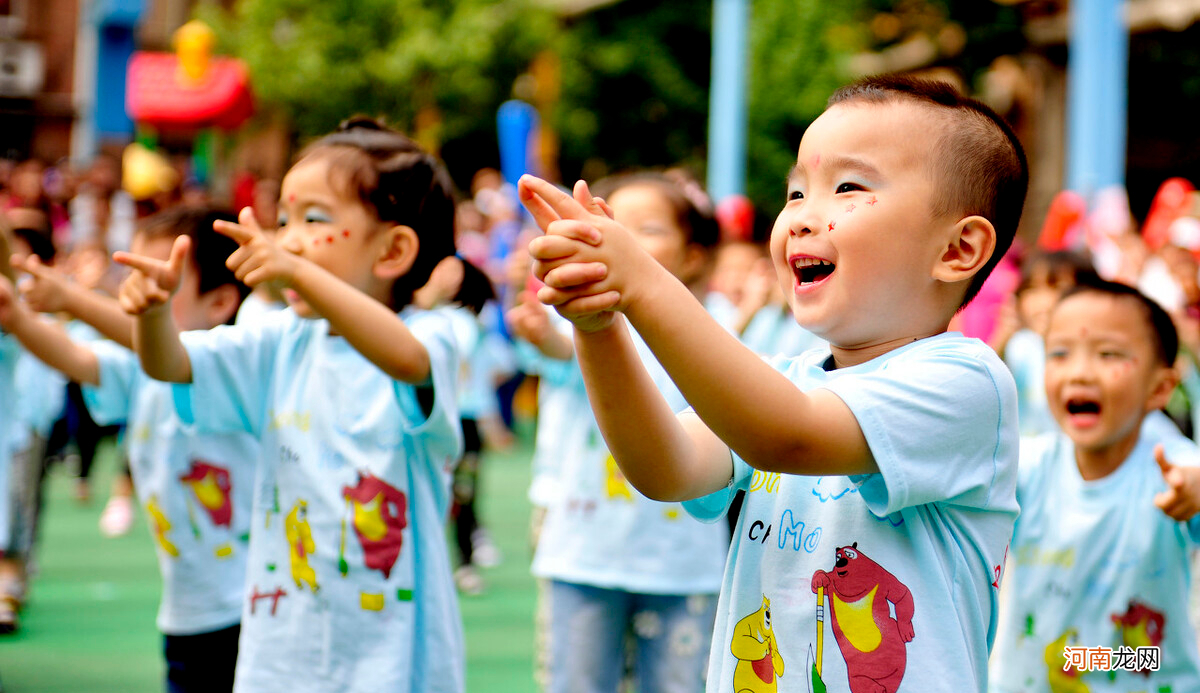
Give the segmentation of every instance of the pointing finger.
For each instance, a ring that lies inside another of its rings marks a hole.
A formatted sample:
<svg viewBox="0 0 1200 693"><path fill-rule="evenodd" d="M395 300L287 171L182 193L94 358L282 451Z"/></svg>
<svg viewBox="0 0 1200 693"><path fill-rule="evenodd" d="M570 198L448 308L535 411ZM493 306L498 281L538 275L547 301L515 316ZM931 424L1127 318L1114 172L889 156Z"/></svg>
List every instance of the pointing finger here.
<svg viewBox="0 0 1200 693"><path fill-rule="evenodd" d="M598 203L599 198L593 197L586 181L581 179L577 181L573 189L573 199L582 207L590 213L598 215L605 215L605 208Z"/></svg>
<svg viewBox="0 0 1200 693"><path fill-rule="evenodd" d="M258 233L257 228L237 223L230 222L223 220L216 220L213 224L213 229L217 232L222 234L232 239L240 245L244 245L252 240Z"/></svg>
<svg viewBox="0 0 1200 693"><path fill-rule="evenodd" d="M1173 466L1166 457L1164 445L1160 443L1154 447L1154 457L1164 477L1172 470Z"/></svg>
<svg viewBox="0 0 1200 693"><path fill-rule="evenodd" d="M520 189L539 197L561 218L567 219L588 220L589 212L573 198L545 180L529 175L523 175L520 180ZM525 197L523 193L522 197L523 201Z"/></svg>
<svg viewBox="0 0 1200 693"><path fill-rule="evenodd" d="M186 235L181 235L176 238L172 246L167 264L167 268L177 277L181 275L187 255L190 249L191 241L190 237Z"/></svg>
<svg viewBox="0 0 1200 693"><path fill-rule="evenodd" d="M113 253L112 258L114 262L118 263L142 272L150 276L155 276L166 269L166 263L156 259L128 252L118 251Z"/></svg>

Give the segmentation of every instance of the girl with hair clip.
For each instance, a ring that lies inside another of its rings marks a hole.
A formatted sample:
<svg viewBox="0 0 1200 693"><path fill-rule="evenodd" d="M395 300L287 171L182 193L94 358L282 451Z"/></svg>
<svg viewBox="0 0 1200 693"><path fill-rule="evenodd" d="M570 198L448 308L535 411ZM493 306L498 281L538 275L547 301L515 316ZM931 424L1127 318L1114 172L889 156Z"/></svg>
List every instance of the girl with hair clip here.
<svg viewBox="0 0 1200 693"><path fill-rule="evenodd" d="M121 253L115 259L135 269L121 289L121 304L138 319L134 337L145 371L154 378L177 383L175 403L180 416L203 430L243 430L261 437L235 691L240 693L329 691L460 692L464 686L464 644L443 527L450 503L450 471L463 447L454 393L459 351L446 313L410 308L416 290L427 282L435 265L454 254L452 186L443 165L404 135L358 117L307 147L282 181L276 240L265 236L248 207L239 222L214 225L241 245L226 262L247 285L279 282L290 308L255 323L180 335L164 309L178 285L183 248L177 246L166 263Z"/></svg>
<svg viewBox="0 0 1200 693"><path fill-rule="evenodd" d="M535 466L537 485L554 490L541 499L547 505L531 571L544 581L539 620L544 651L539 654L547 692L585 691L617 693L627 660L631 663L635 689L644 693L696 693L704 689L703 678L729 540L726 523L704 524L688 516L677 503L656 502L643 496L627 482L609 453L595 421L573 348L570 326L526 293L523 303L508 313L514 332L540 352L541 395ZM639 173L600 183L597 188L610 215L633 230L642 246L683 283L700 294L709 261L709 250L718 240L717 224L676 181L659 174ZM644 344L638 348L658 387L678 411L688 405Z"/></svg>

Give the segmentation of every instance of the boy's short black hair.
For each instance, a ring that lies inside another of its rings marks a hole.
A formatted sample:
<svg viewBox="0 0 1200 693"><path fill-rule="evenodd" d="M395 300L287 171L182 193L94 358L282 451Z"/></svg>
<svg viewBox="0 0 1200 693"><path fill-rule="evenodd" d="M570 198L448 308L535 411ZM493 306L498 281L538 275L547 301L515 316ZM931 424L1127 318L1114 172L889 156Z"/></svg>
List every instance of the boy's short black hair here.
<svg viewBox="0 0 1200 693"><path fill-rule="evenodd" d="M139 222L138 233L151 238L174 238L181 235L188 235L192 241L191 258L199 280L199 293L203 295L224 285L232 285L237 289L240 301L250 293L250 288L238 279L225 263L229 256L238 249L238 244L230 238L214 230L213 223L218 220L236 222L236 216L227 211L212 208L178 205L149 216Z"/></svg>
<svg viewBox="0 0 1200 693"><path fill-rule="evenodd" d="M1058 302L1055 309L1072 296L1089 293L1095 293L1134 301L1141 309L1154 341L1154 353L1163 366L1170 367L1175 363L1178 354L1179 340L1175 325L1168 313L1157 303L1143 294L1137 289L1124 284L1104 280L1097 277L1077 284L1063 293Z"/></svg>
<svg viewBox="0 0 1200 693"><path fill-rule="evenodd" d="M880 104L906 100L931 107L949 119L929 162L939 183L933 211L937 217L952 213L983 216L992 223L996 231L996 247L986 265L972 278L960 307L966 306L975 296L991 272L1008 250L1016 234L1028 186L1028 165L1025 153L1012 128L992 109L978 100L964 96L947 83L896 75L886 75L866 78L839 89L830 97L827 107L843 103L861 102Z"/></svg>

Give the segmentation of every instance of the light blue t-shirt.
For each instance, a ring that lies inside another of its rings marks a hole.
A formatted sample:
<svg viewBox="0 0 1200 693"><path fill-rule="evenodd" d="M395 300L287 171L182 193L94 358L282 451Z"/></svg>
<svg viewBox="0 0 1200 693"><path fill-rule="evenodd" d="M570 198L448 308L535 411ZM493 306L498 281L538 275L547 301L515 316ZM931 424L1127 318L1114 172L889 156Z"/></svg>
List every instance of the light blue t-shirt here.
<svg viewBox="0 0 1200 693"><path fill-rule="evenodd" d="M224 328L183 335L193 370L193 384L175 388L177 410L203 430L248 432L261 438L262 452L255 496L236 686L238 693L378 692L461 693L464 685L464 644L444 529L450 502L450 472L463 449L454 389L458 365L454 333L442 312L405 311L401 317L430 354L430 386L418 388L391 379L340 337L330 336L328 321L300 319L290 308L253 326Z"/></svg>
<svg viewBox="0 0 1200 693"><path fill-rule="evenodd" d="M741 334L740 339L748 348L763 356L778 356L795 357L811 349L823 347L824 343L820 338L799 325L789 307L785 305L767 304L756 312Z"/></svg>
<svg viewBox="0 0 1200 693"><path fill-rule="evenodd" d="M19 344L14 336L0 332L0 551L9 550L12 537L10 481L13 457L18 451L19 447L28 437L27 423L19 413L22 403L16 385L17 364L22 352Z"/></svg>
<svg viewBox="0 0 1200 693"><path fill-rule="evenodd" d="M705 524L687 515L679 504L653 501L640 494L626 479L607 448L594 417L577 362L573 361L556 393L562 396L552 404L566 415L557 423L557 489L548 506L532 567L534 576L636 593L682 595L715 594L720 588L730 537L724 524ZM630 330L642 361L658 388L676 412L686 407L686 402L644 342Z"/></svg>
<svg viewBox="0 0 1200 693"><path fill-rule="evenodd" d="M922 339L860 365L825 371L829 350L811 351L795 359L775 359L771 363L802 390L828 389L844 401L855 416L881 472L857 477L788 475L755 471L735 455L733 480L728 488L684 504L701 518L719 518L737 489L747 490L722 587L707 682L708 692L754 690L808 691L816 675L830 691L974 692L986 689L988 651L994 635L999 578L1017 510L1015 495L1017 464L1016 392L1010 374L993 351L980 341L952 333Z"/></svg>
<svg viewBox="0 0 1200 693"><path fill-rule="evenodd" d="M1050 411L1045 390L1044 372L1045 368L1045 349L1043 337L1031 329L1021 329L1014 333L1006 345L1004 360L1012 372L1018 394L1018 412L1021 436L1035 436L1059 429Z"/></svg>
<svg viewBox="0 0 1200 693"><path fill-rule="evenodd" d="M1161 414L1153 414L1143 423L1141 440L1118 469L1102 479L1085 481L1078 471L1072 441L1060 432L1022 441L1018 494L1021 510L1010 549L1000 633L992 661L991 691L998 693L1077 691L1105 692L1168 691L1175 693L1200 691L1200 663L1195 633L1186 614L1190 578L1189 557L1200 537L1200 517L1184 524L1171 519L1154 505L1153 496L1167 487L1153 456L1154 444L1163 442L1169 461L1183 465L1200 464L1200 449L1172 428ZM1148 675L1124 670L1080 672L1074 666L1064 671L1066 647L1120 648L1124 646L1160 646L1159 670Z"/></svg>
<svg viewBox="0 0 1200 693"><path fill-rule="evenodd" d="M125 437L130 469L138 499L144 510L155 542L163 589L156 625L167 635L189 635L217 631L240 622L244 594L255 467L260 454L257 438L243 432L198 434L175 414L171 385L149 379L142 371L136 354L108 340L87 344L99 360L99 385L81 387L91 417L100 425L127 422Z"/></svg>

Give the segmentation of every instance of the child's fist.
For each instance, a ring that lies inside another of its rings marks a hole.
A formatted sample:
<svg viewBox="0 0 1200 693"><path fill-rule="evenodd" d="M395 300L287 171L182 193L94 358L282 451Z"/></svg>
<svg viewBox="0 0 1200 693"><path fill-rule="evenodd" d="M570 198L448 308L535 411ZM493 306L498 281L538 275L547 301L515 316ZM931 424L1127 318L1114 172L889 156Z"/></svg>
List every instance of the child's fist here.
<svg viewBox="0 0 1200 693"><path fill-rule="evenodd" d="M1166 491L1155 495L1154 502L1157 507L1170 517L1181 522L1188 521L1200 511L1200 467L1173 465L1167 460L1163 446L1159 443L1155 448L1155 457L1168 487Z"/></svg>
<svg viewBox="0 0 1200 693"><path fill-rule="evenodd" d="M518 297L518 304L508 311L505 317L510 328L518 337L535 346L539 346L546 340L550 333L550 321L545 307L536 300L535 296L528 292L522 292Z"/></svg>
<svg viewBox="0 0 1200 693"><path fill-rule="evenodd" d="M68 287L68 280L56 270L43 264L37 256L24 257L13 255L11 262L13 267L26 273L30 276L21 282L20 293L27 305L34 311L45 313L54 313L64 310L66 306Z"/></svg>
<svg viewBox="0 0 1200 693"><path fill-rule="evenodd" d="M239 244L239 248L227 258L226 265L240 281L251 287L270 281L286 286L291 284L299 261L298 256L279 246L274 238L264 233L259 225L251 207L245 207L240 211L238 223L217 220L214 224L214 230L231 238Z"/></svg>
<svg viewBox="0 0 1200 693"><path fill-rule="evenodd" d="M118 300L122 308L131 315L140 315L167 303L179 287L190 246L190 237L181 235L174 240L168 259L165 261L125 252L114 253L113 260L127 266L133 270L128 278L121 284Z"/></svg>

